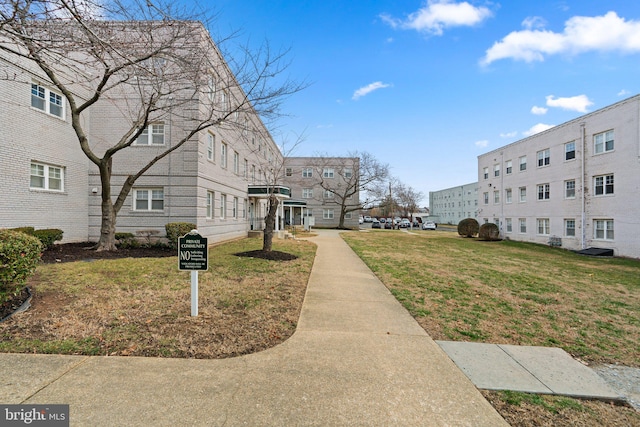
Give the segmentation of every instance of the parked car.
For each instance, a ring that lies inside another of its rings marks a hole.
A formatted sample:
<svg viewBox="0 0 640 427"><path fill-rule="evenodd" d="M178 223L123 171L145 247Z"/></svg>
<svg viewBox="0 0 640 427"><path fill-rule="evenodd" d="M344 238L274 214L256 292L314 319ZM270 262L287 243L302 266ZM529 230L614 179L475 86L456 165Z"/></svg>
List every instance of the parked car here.
<svg viewBox="0 0 640 427"><path fill-rule="evenodd" d="M414 227L412 228L420 228L421 226L421 218L420 220L417 216L416 218L414 218L412 226Z"/></svg>
<svg viewBox="0 0 640 427"><path fill-rule="evenodd" d="M379 218L379 220L382 224L386 223L386 218Z"/></svg>
<svg viewBox="0 0 640 427"><path fill-rule="evenodd" d="M411 228L411 222L406 218L402 218L399 224L399 228Z"/></svg>
<svg viewBox="0 0 640 427"><path fill-rule="evenodd" d="M375 228L380 229L382 228L380 220L374 219L373 218L371 227L372 229Z"/></svg>
<svg viewBox="0 0 640 427"><path fill-rule="evenodd" d="M361 215L359 218L359 224L363 224L364 223L364 219Z"/></svg>
<svg viewBox="0 0 640 427"><path fill-rule="evenodd" d="M427 221L422 224L422 229L425 230L436 230L437 226L437 225L435 222L431 221Z"/></svg>
<svg viewBox="0 0 640 427"><path fill-rule="evenodd" d="M364 221L365 223L369 223L373 221L373 219L369 216L364 216Z"/></svg>
<svg viewBox="0 0 640 427"><path fill-rule="evenodd" d="M384 228L387 229L391 229L393 228L392 221L391 219L387 219L387 220L384 224Z"/></svg>

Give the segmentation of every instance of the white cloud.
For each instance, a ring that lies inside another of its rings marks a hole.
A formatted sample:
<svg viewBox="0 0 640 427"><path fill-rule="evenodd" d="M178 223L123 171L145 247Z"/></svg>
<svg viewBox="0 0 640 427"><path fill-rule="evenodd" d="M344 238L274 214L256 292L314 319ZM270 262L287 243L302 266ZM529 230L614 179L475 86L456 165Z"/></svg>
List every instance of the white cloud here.
<svg viewBox="0 0 640 427"><path fill-rule="evenodd" d="M441 36L445 28L465 26L473 26L492 16L492 12L487 7L476 7L467 2L456 2L449 0L429 0L426 5L415 12L409 14L405 20L401 20L387 15L381 15L381 18L393 28L410 29Z"/></svg>
<svg viewBox="0 0 640 427"><path fill-rule="evenodd" d="M533 126L528 130L523 132L524 137L525 136L529 136L542 132L551 128L555 125L551 125L540 123Z"/></svg>
<svg viewBox="0 0 640 427"><path fill-rule="evenodd" d="M586 95L580 95L572 97L559 98L555 98L552 94L546 97L546 105L550 107L555 107L560 108L571 111L575 111L579 112L584 113L588 112L587 108L593 104Z"/></svg>
<svg viewBox="0 0 640 427"><path fill-rule="evenodd" d="M353 100L356 100L376 90L389 87L392 85L378 81L365 86L360 88L355 91L352 97Z"/></svg>
<svg viewBox="0 0 640 427"><path fill-rule="evenodd" d="M547 113L548 109L544 107L533 106L531 109L531 113L535 115L543 115Z"/></svg>
<svg viewBox="0 0 640 427"><path fill-rule="evenodd" d="M630 92L625 89L622 89L621 91L616 94L619 96L625 96L629 95Z"/></svg>
<svg viewBox="0 0 640 427"><path fill-rule="evenodd" d="M516 137L518 132L516 131L512 131L514 132L501 133L499 136L502 138L512 138Z"/></svg>
<svg viewBox="0 0 640 427"><path fill-rule="evenodd" d="M486 55L481 61L481 65L487 65L497 60L509 58L527 62L544 61L545 56L557 54L577 54L588 51L634 53L640 52L640 21L626 20L620 17L614 12L609 12L602 16L591 17L575 16L566 21L564 31L560 34L539 27L533 28L541 22L530 18L523 22L524 30L512 32L496 43L486 51Z"/></svg>
<svg viewBox="0 0 640 427"><path fill-rule="evenodd" d="M543 18L539 17L528 17L522 22L522 26L528 30L545 28L546 22Z"/></svg>
<svg viewBox="0 0 640 427"><path fill-rule="evenodd" d="M482 148L484 148L488 146L489 142L488 140L480 140L475 142L475 146Z"/></svg>

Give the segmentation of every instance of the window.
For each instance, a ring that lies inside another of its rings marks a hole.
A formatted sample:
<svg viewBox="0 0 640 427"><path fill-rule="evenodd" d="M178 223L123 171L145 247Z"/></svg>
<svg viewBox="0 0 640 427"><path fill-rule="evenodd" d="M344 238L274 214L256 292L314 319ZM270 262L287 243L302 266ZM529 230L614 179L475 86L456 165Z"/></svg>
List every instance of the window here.
<svg viewBox="0 0 640 427"><path fill-rule="evenodd" d="M489 194L488 192L484 192L483 195L484 204L487 205L489 202Z"/></svg>
<svg viewBox="0 0 640 427"><path fill-rule="evenodd" d="M302 173L302 177L305 178L311 178L313 175L313 169L311 168L303 168Z"/></svg>
<svg viewBox="0 0 640 427"><path fill-rule="evenodd" d="M511 233L513 231L512 228L512 219L510 218L505 218L506 231L507 233Z"/></svg>
<svg viewBox="0 0 640 427"><path fill-rule="evenodd" d="M595 196L603 195L607 195L614 194L614 174L598 176L594 178Z"/></svg>
<svg viewBox="0 0 640 427"><path fill-rule="evenodd" d="M505 203L509 204L512 203L512 190L510 189L506 189L505 192Z"/></svg>
<svg viewBox="0 0 640 427"><path fill-rule="evenodd" d="M237 176L239 173L239 153L235 151L234 150L233 159L233 171Z"/></svg>
<svg viewBox="0 0 640 427"><path fill-rule="evenodd" d="M245 179L248 178L248 169L249 171L248 160L246 159L244 159L244 164L243 175Z"/></svg>
<svg viewBox="0 0 640 427"><path fill-rule="evenodd" d="M206 209L206 217L210 219L213 218L214 208L214 192L208 191L207 190Z"/></svg>
<svg viewBox="0 0 640 427"><path fill-rule="evenodd" d="M344 171L344 178L348 180L352 178L353 174L353 170L350 168L345 168Z"/></svg>
<svg viewBox="0 0 640 427"><path fill-rule="evenodd" d="M540 184L537 186L538 190L538 200L549 200L550 198L550 184L546 183L548 184Z"/></svg>
<svg viewBox="0 0 640 427"><path fill-rule="evenodd" d="M334 192L331 190L324 190L323 197L325 199L333 199L334 197Z"/></svg>
<svg viewBox="0 0 640 427"><path fill-rule="evenodd" d="M546 166L550 164L550 149L544 149L546 150L539 151L537 154L537 162L538 167Z"/></svg>
<svg viewBox="0 0 640 427"><path fill-rule="evenodd" d="M506 173L507 175L512 173L512 162L513 161L509 160L507 161L506 162Z"/></svg>
<svg viewBox="0 0 640 427"><path fill-rule="evenodd" d="M323 219L328 220L335 218L334 217L334 210L332 209L323 209Z"/></svg>
<svg viewBox="0 0 640 427"><path fill-rule="evenodd" d="M46 88L38 84L32 83L31 86L31 106L44 112L64 119L64 105L61 95Z"/></svg>
<svg viewBox="0 0 640 427"><path fill-rule="evenodd" d="M214 101L215 89L216 85L215 84L215 80L213 76L209 76L208 81L208 97L210 101Z"/></svg>
<svg viewBox="0 0 640 427"><path fill-rule="evenodd" d="M352 219L352 213L350 212L346 212L344 218L347 219Z"/></svg>
<svg viewBox="0 0 640 427"><path fill-rule="evenodd" d="M499 177L500 175L500 165L494 165L494 177Z"/></svg>
<svg viewBox="0 0 640 427"><path fill-rule="evenodd" d="M520 187L519 190L519 201L522 202L526 202L526 187Z"/></svg>
<svg viewBox="0 0 640 427"><path fill-rule="evenodd" d="M333 178L334 176L334 169L332 168L324 168L323 173L323 177L326 178Z"/></svg>
<svg viewBox="0 0 640 427"><path fill-rule="evenodd" d="M234 197L233 200L233 208L232 217L237 220L239 211L238 212L239 199L236 197Z"/></svg>
<svg viewBox="0 0 640 427"><path fill-rule="evenodd" d="M576 152L575 149L575 142L573 141L565 144L565 160L570 160L575 159Z"/></svg>
<svg viewBox="0 0 640 427"><path fill-rule="evenodd" d="M220 215L219 215L221 219L224 219L226 215L226 206L227 198L226 194L221 194L220 201Z"/></svg>
<svg viewBox="0 0 640 427"><path fill-rule="evenodd" d="M285 174L287 177L291 177L292 175L292 168L286 168L285 170Z"/></svg>
<svg viewBox="0 0 640 427"><path fill-rule="evenodd" d="M565 219L564 222L565 228L564 226L565 232L565 236L570 237L574 237L575 235L575 219Z"/></svg>
<svg viewBox="0 0 640 427"><path fill-rule="evenodd" d="M38 163L31 163L30 168L30 188L63 192L64 190L64 168Z"/></svg>
<svg viewBox="0 0 640 427"><path fill-rule="evenodd" d="M494 204L499 204L500 202L500 191L496 190L495 192L494 190Z"/></svg>
<svg viewBox="0 0 640 427"><path fill-rule="evenodd" d="M308 199L313 198L313 189L311 188L303 188L302 191L302 198Z"/></svg>
<svg viewBox="0 0 640 427"><path fill-rule="evenodd" d="M613 219L604 219L600 220L594 220L594 239L614 240L614 223Z"/></svg>
<svg viewBox="0 0 640 427"><path fill-rule="evenodd" d="M538 219L537 220L537 234L542 235L548 235L550 234L549 227L549 219L547 218L540 218Z"/></svg>
<svg viewBox="0 0 640 427"><path fill-rule="evenodd" d="M483 177L485 180L488 179L489 173L489 169L488 167L484 167L483 170Z"/></svg>
<svg viewBox="0 0 640 427"><path fill-rule="evenodd" d="M243 204L242 216L243 218L247 218L247 210L248 200L246 199L244 199Z"/></svg>
<svg viewBox="0 0 640 427"><path fill-rule="evenodd" d="M613 129L609 131L594 135L594 152L597 154L614 150L614 134Z"/></svg>
<svg viewBox="0 0 640 427"><path fill-rule="evenodd" d="M222 112L225 113L229 113L229 99L228 95L226 91L223 91L221 94L221 104Z"/></svg>
<svg viewBox="0 0 640 427"><path fill-rule="evenodd" d="M575 197L575 180L567 180L569 181L565 181L565 198L570 199L576 198Z"/></svg>
<svg viewBox="0 0 640 427"><path fill-rule="evenodd" d="M527 168L527 160L526 156L524 156L519 158L519 167L520 171L525 171Z"/></svg>
<svg viewBox="0 0 640 427"><path fill-rule="evenodd" d="M164 207L164 193L163 189L136 189L134 192L134 210L139 211L162 211Z"/></svg>
<svg viewBox="0 0 640 427"><path fill-rule="evenodd" d="M221 154L220 152L221 160L221 164L222 168L227 168L227 144L223 142L222 144L221 142Z"/></svg>
<svg viewBox="0 0 640 427"><path fill-rule="evenodd" d="M207 159L211 161L215 161L215 137L213 134L209 133L207 135Z"/></svg>
<svg viewBox="0 0 640 427"><path fill-rule="evenodd" d="M527 232L526 219L527 218L520 218L519 221L519 225L520 233L525 233Z"/></svg>
<svg viewBox="0 0 640 427"><path fill-rule="evenodd" d="M135 145L164 145L164 123L156 123L154 124L149 124L142 132L135 141Z"/></svg>

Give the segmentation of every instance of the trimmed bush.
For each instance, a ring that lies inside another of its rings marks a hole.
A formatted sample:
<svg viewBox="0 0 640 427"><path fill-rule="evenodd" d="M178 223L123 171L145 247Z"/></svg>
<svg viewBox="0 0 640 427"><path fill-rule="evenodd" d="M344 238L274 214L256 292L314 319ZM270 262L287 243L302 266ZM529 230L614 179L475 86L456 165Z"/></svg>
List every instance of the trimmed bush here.
<svg viewBox="0 0 640 427"><path fill-rule="evenodd" d="M139 242L135 238L134 234L126 232L115 232L115 238L117 242L117 246L121 248L134 248L140 246Z"/></svg>
<svg viewBox="0 0 640 427"><path fill-rule="evenodd" d="M485 223L480 226L479 231L479 239L487 241L495 241L500 240L499 234L499 230L498 226L494 223Z"/></svg>
<svg viewBox="0 0 640 427"><path fill-rule="evenodd" d="M21 227L9 229L10 230L12 231L21 232L29 235L33 235L34 231L35 231L34 227L28 226L26 227Z"/></svg>
<svg viewBox="0 0 640 427"><path fill-rule="evenodd" d="M462 220L458 223L457 231L459 235L465 237L473 237L478 233L479 229L479 225L476 219L472 218L466 218Z"/></svg>
<svg viewBox="0 0 640 427"><path fill-rule="evenodd" d="M167 223L165 226L166 236L171 247L177 249L178 243L178 238L183 236L188 233L192 230L197 228L196 224L183 222L177 222L173 223Z"/></svg>
<svg viewBox="0 0 640 427"><path fill-rule="evenodd" d="M55 242L62 240L63 236L63 231L59 229L43 229L39 230L34 230L32 235L40 240L45 250L50 249L54 246Z"/></svg>
<svg viewBox="0 0 640 427"><path fill-rule="evenodd" d="M0 230L0 302L4 301L10 295L14 295L21 289L28 278L32 275L36 268L41 256L42 244L38 238L29 235L25 233L8 230Z"/></svg>

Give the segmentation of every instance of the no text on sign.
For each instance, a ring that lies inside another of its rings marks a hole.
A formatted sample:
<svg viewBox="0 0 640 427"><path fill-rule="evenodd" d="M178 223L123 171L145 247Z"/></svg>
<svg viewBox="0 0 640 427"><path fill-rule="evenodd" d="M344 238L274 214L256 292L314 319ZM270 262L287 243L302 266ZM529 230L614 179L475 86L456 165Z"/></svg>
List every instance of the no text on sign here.
<svg viewBox="0 0 640 427"><path fill-rule="evenodd" d="M179 270L187 270L196 271L200 270L205 271L208 269L208 249L207 238L203 237L196 232L193 231L178 239L178 248Z"/></svg>

